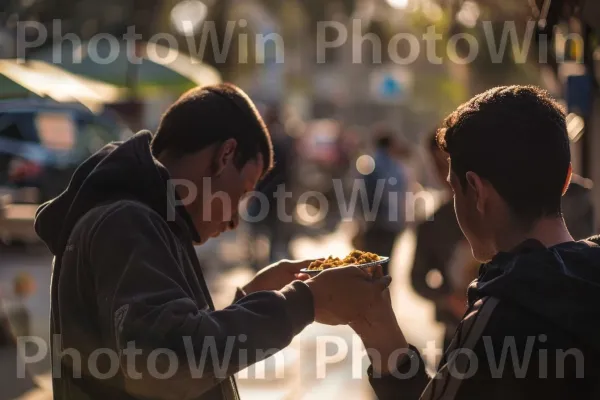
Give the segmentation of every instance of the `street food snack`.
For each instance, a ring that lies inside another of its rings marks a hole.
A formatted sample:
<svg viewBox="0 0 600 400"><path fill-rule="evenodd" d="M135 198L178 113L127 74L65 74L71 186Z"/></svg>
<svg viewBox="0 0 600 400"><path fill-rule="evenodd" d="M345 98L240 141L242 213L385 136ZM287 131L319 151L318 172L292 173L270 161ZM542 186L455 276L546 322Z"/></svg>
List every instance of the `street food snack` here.
<svg viewBox="0 0 600 400"><path fill-rule="evenodd" d="M326 260L317 260L312 262L307 269L311 271L318 271L333 268L354 265L360 265L378 261L382 258L376 254L368 252L364 252L359 250L353 250L343 259L336 257L329 256Z"/></svg>

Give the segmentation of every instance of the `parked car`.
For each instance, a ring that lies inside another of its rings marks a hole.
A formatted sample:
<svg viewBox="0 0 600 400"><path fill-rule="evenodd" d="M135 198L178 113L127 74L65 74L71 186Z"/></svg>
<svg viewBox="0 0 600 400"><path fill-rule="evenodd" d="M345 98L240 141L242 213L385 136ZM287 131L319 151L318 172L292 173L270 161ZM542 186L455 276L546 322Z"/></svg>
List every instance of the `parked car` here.
<svg viewBox="0 0 600 400"><path fill-rule="evenodd" d="M37 198L24 200L18 196L13 196L13 201L40 203L60 194L67 185L73 172L80 163L108 142L121 139L131 133L114 116L107 114L96 114L80 104L60 103L45 99L0 100L0 186L21 193L18 189L27 188L37 188Z"/></svg>

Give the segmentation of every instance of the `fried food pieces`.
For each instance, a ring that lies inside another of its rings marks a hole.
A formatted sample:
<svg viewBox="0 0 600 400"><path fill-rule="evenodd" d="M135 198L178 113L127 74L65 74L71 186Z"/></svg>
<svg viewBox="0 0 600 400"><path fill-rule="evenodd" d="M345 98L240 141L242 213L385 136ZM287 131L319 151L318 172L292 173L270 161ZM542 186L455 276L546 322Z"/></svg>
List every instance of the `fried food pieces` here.
<svg viewBox="0 0 600 400"><path fill-rule="evenodd" d="M368 252L364 252L359 250L354 250L343 259L336 257L329 256L326 260L317 260L313 262L309 265L308 270L321 270L352 265L356 265L365 264L377 261L381 258L376 254Z"/></svg>

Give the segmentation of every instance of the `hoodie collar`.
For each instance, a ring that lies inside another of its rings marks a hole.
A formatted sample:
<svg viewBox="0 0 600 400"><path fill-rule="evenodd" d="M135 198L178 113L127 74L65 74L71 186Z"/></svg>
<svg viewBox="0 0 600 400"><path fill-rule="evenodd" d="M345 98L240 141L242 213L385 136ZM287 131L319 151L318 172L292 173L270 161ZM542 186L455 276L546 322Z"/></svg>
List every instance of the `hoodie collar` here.
<svg viewBox="0 0 600 400"><path fill-rule="evenodd" d="M35 227L37 233L56 256L62 253L73 228L80 218L93 208L104 203L126 198L138 201L147 205L168 221L168 217L175 215L175 221L170 221L188 233L192 240L196 242L200 240L191 218L184 206L175 205L175 198L170 198L168 188L170 176L166 168L152 156L150 145L152 134L147 131L142 131L125 142L111 143L86 160L77 168L66 190L56 198L42 205L36 214ZM168 214L173 210L177 212Z"/></svg>
<svg viewBox="0 0 600 400"><path fill-rule="evenodd" d="M600 300L600 247L585 241L564 243L547 248L539 242L529 240L516 247L512 252L498 254L491 262L481 266L479 278L471 284L468 291L469 302L470 306L478 299L491 296L516 308L524 310L571 334L583 343L600 352L597 338L600 333L600 312L597 305Z"/></svg>
<svg viewBox="0 0 600 400"><path fill-rule="evenodd" d="M182 204L181 199L176 191L169 188L171 177L169 172L166 167L153 156L151 149L152 134L148 131L143 131L136 134L137 153L141 155L146 160L143 160L144 164L154 164L160 177L163 196L165 196L166 202L159 200L158 203L162 204L166 204L166 209L171 210L175 209L177 218L175 222L183 223L194 242L200 242L200 236L187 209ZM165 218L169 215L168 210L166 214L161 213ZM175 197L170 197L172 192Z"/></svg>
<svg viewBox="0 0 600 400"><path fill-rule="evenodd" d="M510 251L500 252L493 257L491 261L484 263L480 266L478 278L470 284L467 291L469 304L474 304L481 296L481 292L485 287L487 283L493 281L506 273L514 265L514 261L520 255L529 253L535 251L546 249L546 247L537 239L530 238L520 243Z"/></svg>
<svg viewBox="0 0 600 400"><path fill-rule="evenodd" d="M181 220L192 238L193 242L197 243L201 241L201 238L188 211L182 204L182 200L177 191L172 188L167 193L173 193L173 198L168 194L167 195L168 208L172 210L175 209L177 217ZM164 177L166 185L170 185L170 175L165 167L161 163L156 160L156 164L159 166L159 170Z"/></svg>

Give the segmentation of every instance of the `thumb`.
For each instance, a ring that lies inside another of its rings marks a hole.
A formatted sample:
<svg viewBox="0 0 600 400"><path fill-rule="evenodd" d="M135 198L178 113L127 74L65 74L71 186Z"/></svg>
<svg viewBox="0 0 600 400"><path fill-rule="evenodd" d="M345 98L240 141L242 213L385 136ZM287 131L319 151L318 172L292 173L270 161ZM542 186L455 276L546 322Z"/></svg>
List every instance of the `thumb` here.
<svg viewBox="0 0 600 400"><path fill-rule="evenodd" d="M372 267L372 274L373 278L380 278L384 276L383 271L382 264Z"/></svg>
<svg viewBox="0 0 600 400"><path fill-rule="evenodd" d="M387 289L390 285L392 281L392 280L391 276L387 275L374 280L375 286L381 291L383 291Z"/></svg>
<svg viewBox="0 0 600 400"><path fill-rule="evenodd" d="M298 274L294 274L295 278L302 281L305 281L311 278L311 276L307 274L303 273L296 273Z"/></svg>

